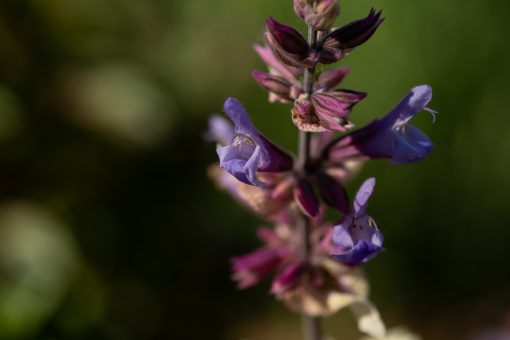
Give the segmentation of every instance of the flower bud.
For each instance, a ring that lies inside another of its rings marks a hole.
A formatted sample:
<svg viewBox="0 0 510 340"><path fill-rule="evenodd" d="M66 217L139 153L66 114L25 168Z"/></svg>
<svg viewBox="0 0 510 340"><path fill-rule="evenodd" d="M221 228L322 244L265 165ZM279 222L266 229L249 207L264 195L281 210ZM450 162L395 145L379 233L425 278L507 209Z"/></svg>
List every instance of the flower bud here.
<svg viewBox="0 0 510 340"><path fill-rule="evenodd" d="M289 26L282 24L270 17L266 22L266 37L269 45L282 62L292 67L300 68L307 67L313 67L317 61L310 58L310 50L309 45L305 38L296 30Z"/></svg>
<svg viewBox="0 0 510 340"><path fill-rule="evenodd" d="M296 201L303 212L305 214L311 217L317 216L319 211L319 207L320 203L315 195L312 185L308 180L302 178L299 179L295 188L294 189L294 194Z"/></svg>
<svg viewBox="0 0 510 340"><path fill-rule="evenodd" d="M355 21L333 31L323 38L319 45L319 61L324 64L328 64L336 62L356 47L367 41L375 32L384 19L381 16L381 11L377 12L372 8L369 14L366 18Z"/></svg>
<svg viewBox="0 0 510 340"><path fill-rule="evenodd" d="M330 29L339 13L339 9L338 0L294 0L294 8L297 15L305 21L308 25L312 26L315 30L326 31Z"/></svg>

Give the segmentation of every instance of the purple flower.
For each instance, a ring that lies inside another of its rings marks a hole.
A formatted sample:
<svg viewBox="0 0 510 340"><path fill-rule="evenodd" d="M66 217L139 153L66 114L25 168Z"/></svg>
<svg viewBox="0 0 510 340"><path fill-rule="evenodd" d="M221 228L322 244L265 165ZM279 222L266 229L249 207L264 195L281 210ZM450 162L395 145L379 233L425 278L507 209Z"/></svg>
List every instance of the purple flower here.
<svg viewBox="0 0 510 340"><path fill-rule="evenodd" d="M369 14L366 18L354 21L342 27L332 31L321 40L318 49L319 61L324 64L329 64L337 61L347 54L354 48L367 41L375 32L384 19L381 18L381 11L377 12L372 8Z"/></svg>
<svg viewBox="0 0 510 340"><path fill-rule="evenodd" d="M347 265L356 265L366 262L371 259L382 250L383 236L372 217L365 213L366 206L375 186L375 178L370 178L363 183L356 195L354 202L354 210L348 215L345 218L341 224L334 227L331 237L331 244L330 255L335 259Z"/></svg>
<svg viewBox="0 0 510 340"><path fill-rule="evenodd" d="M325 149L325 156L328 160L337 162L352 157L358 157L372 159L384 158L389 160L394 164L410 163L422 159L428 155L433 148L432 142L425 134L415 127L408 123L419 111L426 110L434 114L436 113L426 107L432 97L432 88L426 84L413 88L408 94L391 112L381 119L376 120L365 127L340 138Z"/></svg>
<svg viewBox="0 0 510 340"><path fill-rule="evenodd" d="M226 113L233 122L235 126L234 135L228 146L218 146L217 151L220 161L220 166L240 181L247 184L258 186L266 186L267 184L257 179L257 172L281 172L291 170L293 163L293 158L284 152L265 138L255 127L251 121L248 114L240 103L232 98L228 98L224 105L224 109Z"/></svg>

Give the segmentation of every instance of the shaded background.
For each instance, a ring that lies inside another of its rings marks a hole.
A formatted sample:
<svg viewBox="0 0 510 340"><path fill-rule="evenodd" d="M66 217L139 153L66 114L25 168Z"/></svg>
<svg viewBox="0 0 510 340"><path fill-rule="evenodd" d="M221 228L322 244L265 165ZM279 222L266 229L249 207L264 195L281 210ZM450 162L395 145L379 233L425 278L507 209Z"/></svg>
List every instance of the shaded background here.
<svg viewBox="0 0 510 340"><path fill-rule="evenodd" d="M293 14L290 0L184 0L1 0L0 5L0 339L254 339L299 339L299 318L268 297L268 283L240 293L229 280L228 257L249 252L259 245L253 233L260 222L216 190L206 177L206 166L216 160L214 147L201 141L210 113L219 112L227 95L244 101L259 129L293 151L298 135L289 118L289 107L267 103L265 94L250 77L251 70L264 68L250 47L260 41L264 20L269 15L304 29ZM423 163L394 167L382 161L369 164L349 189L352 193L364 177L377 176L379 186L369 209L385 233L387 251L365 267L372 284L372 296L388 325L405 324L428 339L471 339L490 330L510 327L509 219L510 117L508 110L509 48L508 43L510 2L501 0L360 1L344 0L339 25L366 15L371 5L384 9L385 22L375 36L341 63L352 68L343 86L369 92L369 97L357 106L351 117L359 126L389 111L412 86L428 82L435 91L430 107L440 112L435 125L428 114L421 114L414 122L436 142L436 150ZM358 335L351 315L345 311L325 321L327 332L339 339L355 339Z"/></svg>

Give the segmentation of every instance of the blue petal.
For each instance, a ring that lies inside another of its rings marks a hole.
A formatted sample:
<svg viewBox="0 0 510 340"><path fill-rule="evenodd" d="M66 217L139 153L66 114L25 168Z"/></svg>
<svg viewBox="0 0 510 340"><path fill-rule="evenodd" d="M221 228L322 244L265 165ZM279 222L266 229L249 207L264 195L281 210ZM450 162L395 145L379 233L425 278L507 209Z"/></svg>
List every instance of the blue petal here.
<svg viewBox="0 0 510 340"><path fill-rule="evenodd" d="M206 140L219 143L221 145L226 145L230 144L234 137L235 136L234 129L230 122L221 116L217 115L212 115L209 120L209 128L205 136Z"/></svg>
<svg viewBox="0 0 510 340"><path fill-rule="evenodd" d="M395 108L386 116L381 121L385 127L390 127L388 126L397 127L406 124L418 113L423 110L432 99L432 88L428 85L421 85L413 88Z"/></svg>
<svg viewBox="0 0 510 340"><path fill-rule="evenodd" d="M223 147L218 147L217 151L220 161L220 166L240 181L249 185L262 186L266 186L266 184L257 180L256 175L257 168L260 161L261 154L259 145L257 146L251 155L247 160L241 152L239 147L230 145Z"/></svg>
<svg viewBox="0 0 510 340"><path fill-rule="evenodd" d="M369 178L362 184L355 197L354 204L354 209L355 213L361 213L365 208L367 204L369 199L373 193L374 188L376 183L376 179L374 178Z"/></svg>
<svg viewBox="0 0 510 340"><path fill-rule="evenodd" d="M332 258L336 259L336 260L348 265L357 265L368 261L373 258L377 254L382 251L382 247L363 240L357 242L353 248L346 252L341 254L331 254Z"/></svg>
<svg viewBox="0 0 510 340"><path fill-rule="evenodd" d="M226 113L230 118L233 122L235 126L235 133L243 134L256 139L259 135L258 131L251 121L249 115L246 111L243 106L240 102L233 98L228 98L224 104L224 109Z"/></svg>
<svg viewBox="0 0 510 340"><path fill-rule="evenodd" d="M354 241L350 232L349 229L351 226L353 219L352 214L346 217L343 223L339 225L334 227L332 237L332 243L335 248L346 249L350 249L354 247Z"/></svg>
<svg viewBox="0 0 510 340"><path fill-rule="evenodd" d="M409 124L404 131L399 131L395 133L395 140L394 149L392 157L392 164L399 164L408 163L420 160L427 156L433 150L433 144L427 136L417 128Z"/></svg>

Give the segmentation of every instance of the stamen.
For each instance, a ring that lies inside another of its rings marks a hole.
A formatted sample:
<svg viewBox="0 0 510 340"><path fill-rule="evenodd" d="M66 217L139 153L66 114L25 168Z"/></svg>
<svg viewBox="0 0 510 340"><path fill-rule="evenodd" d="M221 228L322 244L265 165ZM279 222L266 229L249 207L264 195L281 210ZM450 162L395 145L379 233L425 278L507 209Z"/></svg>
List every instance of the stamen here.
<svg viewBox="0 0 510 340"><path fill-rule="evenodd" d="M369 226L373 228L374 228L375 224L375 222L372 217L369 217L367 223L368 221Z"/></svg>
<svg viewBox="0 0 510 340"><path fill-rule="evenodd" d="M254 145L256 145L255 144L252 139L248 136L243 134L237 134L234 138L232 144L234 146L239 146L243 144Z"/></svg>
<svg viewBox="0 0 510 340"><path fill-rule="evenodd" d="M433 116L433 121L431 122L435 123L436 119L436 114L437 116L438 112L429 108L428 109L427 107L423 109L428 112Z"/></svg>

